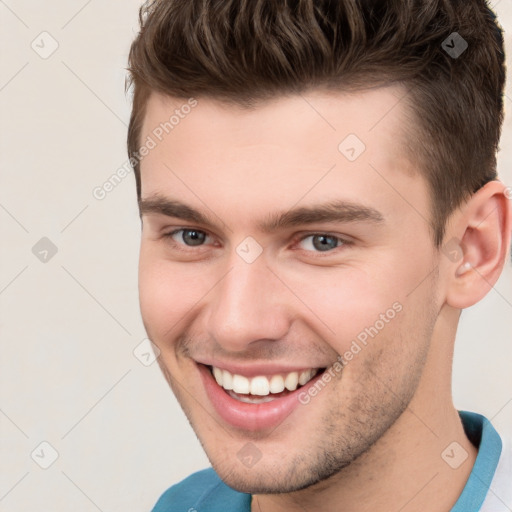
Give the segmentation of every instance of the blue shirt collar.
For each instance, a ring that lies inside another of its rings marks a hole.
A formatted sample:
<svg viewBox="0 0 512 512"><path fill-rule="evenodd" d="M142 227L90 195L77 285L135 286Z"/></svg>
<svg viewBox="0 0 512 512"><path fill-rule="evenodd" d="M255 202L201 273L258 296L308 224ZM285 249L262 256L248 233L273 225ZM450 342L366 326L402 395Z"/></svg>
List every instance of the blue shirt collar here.
<svg viewBox="0 0 512 512"><path fill-rule="evenodd" d="M459 498L450 512L459 512L476 511L480 510L489 489L496 470L502 449L502 442L500 437L490 422L483 416L479 414L466 411L459 411L459 415L462 421L465 432L468 438L478 450L478 453L472 470L467 482Z"/></svg>

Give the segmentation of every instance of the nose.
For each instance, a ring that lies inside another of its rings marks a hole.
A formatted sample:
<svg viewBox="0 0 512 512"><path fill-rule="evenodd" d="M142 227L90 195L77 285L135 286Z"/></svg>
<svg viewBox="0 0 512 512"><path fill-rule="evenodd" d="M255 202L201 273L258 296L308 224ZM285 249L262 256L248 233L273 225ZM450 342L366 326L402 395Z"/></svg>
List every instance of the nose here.
<svg viewBox="0 0 512 512"><path fill-rule="evenodd" d="M252 343L264 341L274 341L283 338L290 328L290 316L286 307L283 286L268 267L262 256L252 263L246 263L235 254L230 270L227 274L215 288L208 303L207 330L217 345L227 352L245 352Z"/></svg>

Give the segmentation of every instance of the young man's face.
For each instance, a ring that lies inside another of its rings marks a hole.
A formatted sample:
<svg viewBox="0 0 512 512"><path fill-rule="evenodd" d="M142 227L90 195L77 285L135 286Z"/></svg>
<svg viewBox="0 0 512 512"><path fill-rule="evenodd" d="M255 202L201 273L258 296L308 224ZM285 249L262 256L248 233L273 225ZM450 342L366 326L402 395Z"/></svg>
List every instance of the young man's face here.
<svg viewBox="0 0 512 512"><path fill-rule="evenodd" d="M317 93L280 99L249 112L201 98L159 143L154 130L186 102L151 96L140 142L153 138L158 144L142 162L143 228L140 261L140 297L143 320L149 337L161 350L160 365L218 474L231 486L246 492L287 492L313 484L336 473L378 443L413 399L417 412L428 406L419 390L430 386L431 372L424 371L432 335L443 300L437 267L439 263L428 222L431 208L426 182L406 157L401 145L411 127L405 116L401 89L385 88L355 95ZM209 369L220 368L226 388L232 379L239 395L219 387ZM295 390L278 393L284 383L291 387L328 367L332 368ZM158 198L170 202L160 212ZM247 394L251 385L258 396Z"/></svg>

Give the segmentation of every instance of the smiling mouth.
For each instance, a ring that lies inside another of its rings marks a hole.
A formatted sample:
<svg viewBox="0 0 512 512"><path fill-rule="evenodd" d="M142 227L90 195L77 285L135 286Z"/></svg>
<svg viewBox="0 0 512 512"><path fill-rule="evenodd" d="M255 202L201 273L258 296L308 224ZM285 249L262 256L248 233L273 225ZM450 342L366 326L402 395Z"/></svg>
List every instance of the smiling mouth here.
<svg viewBox="0 0 512 512"><path fill-rule="evenodd" d="M280 374L255 376L250 378L237 374L233 374L227 370L212 366L207 366L210 372L217 383L229 396L241 402L252 404L257 404L270 402L294 392L305 385L320 373L321 373L327 368L312 368Z"/></svg>

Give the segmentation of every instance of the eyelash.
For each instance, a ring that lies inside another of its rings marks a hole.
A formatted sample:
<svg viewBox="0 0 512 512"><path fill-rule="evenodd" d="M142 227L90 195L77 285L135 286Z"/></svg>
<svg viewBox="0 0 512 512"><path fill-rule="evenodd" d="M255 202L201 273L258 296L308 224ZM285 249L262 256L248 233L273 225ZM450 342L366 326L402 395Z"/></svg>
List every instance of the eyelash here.
<svg viewBox="0 0 512 512"><path fill-rule="evenodd" d="M337 235L332 234L325 232L312 232L294 237L293 242L294 245L303 241L310 237L319 236L323 236L336 239L339 245L327 251L322 251L304 250L305 252L318 254L319 256L333 254L336 249L349 246L353 244L352 241ZM166 239L170 239L179 250L188 252L195 248L192 246L188 246L183 243L178 243L173 240L173 236L181 232L190 231L196 231L204 234L208 237L212 237L206 231L193 228L179 228L164 234L161 236ZM203 245L199 245L196 247L203 247ZM182 248L186 246L186 249Z"/></svg>

